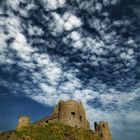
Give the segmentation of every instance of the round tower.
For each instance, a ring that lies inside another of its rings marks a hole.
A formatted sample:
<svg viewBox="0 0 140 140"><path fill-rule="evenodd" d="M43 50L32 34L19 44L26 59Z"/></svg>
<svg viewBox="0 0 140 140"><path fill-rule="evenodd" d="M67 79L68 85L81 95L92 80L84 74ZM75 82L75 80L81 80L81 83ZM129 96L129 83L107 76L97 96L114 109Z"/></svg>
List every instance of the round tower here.
<svg viewBox="0 0 140 140"><path fill-rule="evenodd" d="M108 123L104 121L102 121L98 123L96 121L94 124L95 128L95 132L97 132L99 137L100 137L101 140L112 140L111 135L109 130Z"/></svg>
<svg viewBox="0 0 140 140"><path fill-rule="evenodd" d="M89 124L86 118L85 111L82 103L80 101L80 103L73 100L69 100L65 102L66 101L61 100L59 103L59 108L57 109L59 109L58 113L59 111L58 117L58 121L61 123L69 125L73 127L82 128L89 129Z"/></svg>

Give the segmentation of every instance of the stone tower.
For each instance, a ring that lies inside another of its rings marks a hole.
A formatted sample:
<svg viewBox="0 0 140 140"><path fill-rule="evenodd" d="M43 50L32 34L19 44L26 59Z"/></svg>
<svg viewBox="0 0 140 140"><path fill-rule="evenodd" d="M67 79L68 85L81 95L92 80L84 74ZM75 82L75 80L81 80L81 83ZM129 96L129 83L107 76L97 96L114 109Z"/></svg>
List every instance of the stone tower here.
<svg viewBox="0 0 140 140"><path fill-rule="evenodd" d="M85 111L82 103L80 101L79 103L73 100L70 100L66 102L62 101L59 102L59 111L58 115L59 119L58 117L60 123L66 124L72 126L72 127L83 128L88 129L90 128L89 123L86 118Z"/></svg>
<svg viewBox="0 0 140 140"><path fill-rule="evenodd" d="M112 140L111 135L109 130L108 123L103 121L98 123L96 122L94 123L95 129L96 134L97 133L101 140Z"/></svg>
<svg viewBox="0 0 140 140"><path fill-rule="evenodd" d="M34 124L39 125L44 125L44 124L53 122L54 123L60 123L66 125L67 125L78 128L90 129L90 126L88 121L86 118L86 116L84 108L82 103L77 101L71 100L66 101L60 100L49 117L46 117L34 123ZM96 140L112 140L110 132L108 125L108 123L103 121L98 122L100 123L95 122L94 124L95 130L96 131L92 131L93 138L91 139ZM15 129L19 129L25 126L28 126L29 124L29 117L24 116L20 116L18 120L17 128Z"/></svg>
<svg viewBox="0 0 140 140"><path fill-rule="evenodd" d="M29 117L25 116L20 116L18 120L18 122L16 128L17 129L19 129L25 126L28 126L30 124L30 120Z"/></svg>
<svg viewBox="0 0 140 140"><path fill-rule="evenodd" d="M55 106L54 110L50 116L51 117L46 117L42 120L35 122L39 124L53 122L58 122L64 124L69 125L73 127L88 129L90 129L89 122L87 121L85 111L82 103L81 102L77 102L73 100L70 100L66 101L60 100L56 107Z"/></svg>

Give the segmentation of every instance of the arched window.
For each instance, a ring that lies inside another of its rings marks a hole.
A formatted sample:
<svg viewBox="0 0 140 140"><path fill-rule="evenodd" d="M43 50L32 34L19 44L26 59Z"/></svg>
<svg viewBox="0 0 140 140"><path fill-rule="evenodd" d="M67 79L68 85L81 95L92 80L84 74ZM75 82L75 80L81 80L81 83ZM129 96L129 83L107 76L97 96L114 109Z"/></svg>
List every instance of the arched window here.
<svg viewBox="0 0 140 140"><path fill-rule="evenodd" d="M104 129L105 128L105 124L103 124Z"/></svg>

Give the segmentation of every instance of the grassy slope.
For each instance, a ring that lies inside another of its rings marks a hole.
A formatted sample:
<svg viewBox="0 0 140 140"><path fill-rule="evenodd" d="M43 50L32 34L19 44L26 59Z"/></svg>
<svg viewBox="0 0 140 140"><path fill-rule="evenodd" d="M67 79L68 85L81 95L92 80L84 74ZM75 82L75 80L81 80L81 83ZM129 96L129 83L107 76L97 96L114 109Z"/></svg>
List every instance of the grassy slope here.
<svg viewBox="0 0 140 140"><path fill-rule="evenodd" d="M27 127L25 127L19 130L6 132L0 134L0 140L101 140L93 133L94 132L90 130L78 129L73 127L67 126L60 124L53 124L49 123L51 124L41 125L31 125Z"/></svg>

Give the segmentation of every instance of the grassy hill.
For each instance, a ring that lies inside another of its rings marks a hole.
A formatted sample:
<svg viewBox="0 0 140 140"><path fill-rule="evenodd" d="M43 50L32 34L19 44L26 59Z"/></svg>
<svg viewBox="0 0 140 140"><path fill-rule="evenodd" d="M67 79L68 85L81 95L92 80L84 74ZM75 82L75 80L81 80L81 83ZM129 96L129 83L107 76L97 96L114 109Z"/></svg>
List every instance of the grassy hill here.
<svg viewBox="0 0 140 140"><path fill-rule="evenodd" d="M17 130L15 130L7 132L0 133L0 140L100 140L96 134L91 130L80 129L64 125L56 123L47 123L49 124L41 125L37 125L33 124L22 128L23 129Z"/></svg>

